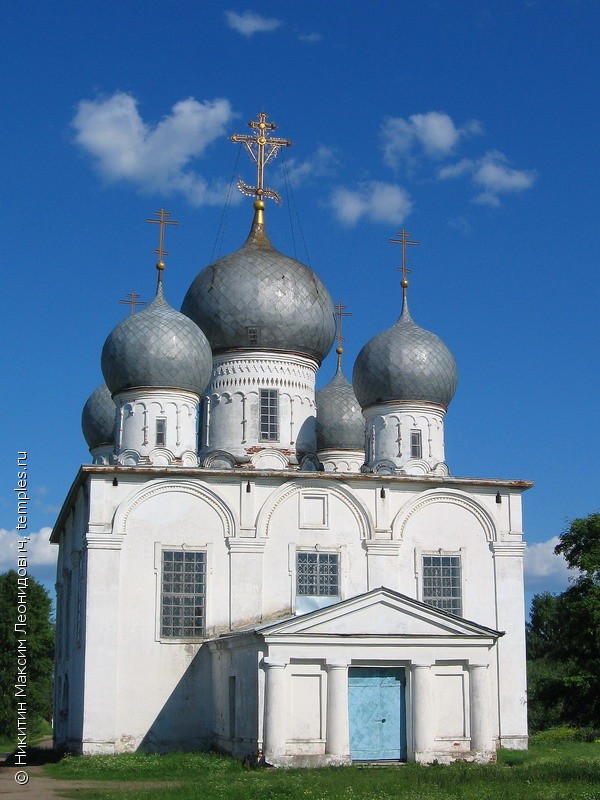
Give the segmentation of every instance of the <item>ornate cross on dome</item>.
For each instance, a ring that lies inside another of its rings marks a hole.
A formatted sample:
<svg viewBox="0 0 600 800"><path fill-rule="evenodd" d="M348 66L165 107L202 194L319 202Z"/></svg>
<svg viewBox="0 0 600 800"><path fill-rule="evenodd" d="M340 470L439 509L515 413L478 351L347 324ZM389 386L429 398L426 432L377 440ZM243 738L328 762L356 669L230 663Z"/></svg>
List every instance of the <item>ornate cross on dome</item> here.
<svg viewBox="0 0 600 800"><path fill-rule="evenodd" d="M335 311L337 319L336 330L336 337L338 345L336 351L338 357L337 362L338 370L341 365L341 356L343 352L342 344L345 340L342 334L342 318L352 316L352 312L346 312L347 306L343 305L340 299L335 306Z"/></svg>
<svg viewBox="0 0 600 800"><path fill-rule="evenodd" d="M153 213L160 218L156 219L146 219L148 223L158 224L160 226L159 241L158 249L154 249L153 252L159 256L159 260L156 265L158 272L158 284L162 284L162 272L165 267L165 265L162 259L164 255L168 255L168 251L164 250L164 229L166 225L177 225L178 221L167 220L166 218L171 216L171 212L166 212L164 207L159 211Z"/></svg>
<svg viewBox="0 0 600 800"><path fill-rule="evenodd" d="M146 301L141 301L137 299L141 296L133 290L126 295L126 299L122 299L117 302L122 304L126 304L130 306L130 314L135 314L135 307L139 305L139 306L146 305Z"/></svg>
<svg viewBox="0 0 600 800"><path fill-rule="evenodd" d="M292 145L291 140L270 136L267 132L275 130L277 126L273 123L268 123L266 113L261 112L257 121L248 122L249 127L253 129L253 134L235 134L230 137L230 141L244 144L252 159L257 164L257 182L255 188L238 179L238 190L250 197L254 196L259 200L266 198L274 199L277 203L282 201L276 190L264 188L264 168L276 155L280 147L288 147Z"/></svg>
<svg viewBox="0 0 600 800"><path fill-rule="evenodd" d="M421 244L416 241L409 241L412 234L407 232L404 226L401 231L395 235L401 237L398 239L389 239L388 242L402 245L402 263L401 267L398 267L398 271L402 271L402 279L401 284L403 289L407 288L408 286L407 274L412 271L407 267L406 258L406 245L415 246Z"/></svg>

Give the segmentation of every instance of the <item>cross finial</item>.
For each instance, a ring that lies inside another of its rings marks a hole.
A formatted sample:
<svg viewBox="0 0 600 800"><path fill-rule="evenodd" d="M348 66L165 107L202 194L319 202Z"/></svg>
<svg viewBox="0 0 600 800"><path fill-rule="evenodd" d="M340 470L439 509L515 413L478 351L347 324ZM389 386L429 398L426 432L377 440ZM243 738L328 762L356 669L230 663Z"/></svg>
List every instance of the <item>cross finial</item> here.
<svg viewBox="0 0 600 800"><path fill-rule="evenodd" d="M159 211L153 213L159 218L157 219L147 219L146 222L160 225L159 243L158 249L154 249L154 253L158 255L159 259L156 265L158 272L158 285L162 284L162 272L165 267L163 260L163 255L168 255L168 251L164 250L164 229L166 225L177 225L179 221L167 220L167 217L171 217L171 212L166 212L164 207Z"/></svg>
<svg viewBox="0 0 600 800"><path fill-rule="evenodd" d="M266 198L274 199L278 203L282 201L277 192L264 186L264 168L276 155L280 147L289 147L293 143L289 140L269 135L269 131L274 131L277 126L271 122L267 122L267 115L261 111L258 117L258 121L252 121L248 123L249 127L254 130L252 134L235 134L230 137L231 142L243 143L257 167L257 178L255 187L250 186L242 180L238 180L238 189L244 194L255 197L257 202L261 203Z"/></svg>
<svg viewBox="0 0 600 800"><path fill-rule="evenodd" d="M342 343L346 340L342 335L342 323L343 317L347 317L352 316L352 313L346 311L347 307L339 300L335 306L335 311L337 319L336 332L336 337L338 345L336 349L337 357L337 366L339 370L341 366L341 356L343 352Z"/></svg>
<svg viewBox="0 0 600 800"><path fill-rule="evenodd" d="M118 302L122 304L126 304L130 306L130 314L134 314L136 306L142 306L147 304L146 301L140 301L138 298L141 296L132 289L126 296L127 299L120 299Z"/></svg>
<svg viewBox="0 0 600 800"><path fill-rule="evenodd" d="M404 227L403 227L401 232L400 232L395 235L401 238L397 239L389 239L388 242L402 245L402 264L397 270L402 272L402 278L401 285L404 291L408 286L407 274L412 271L407 267L406 254L406 247L419 245L420 243L416 241L410 241L411 233L408 233Z"/></svg>

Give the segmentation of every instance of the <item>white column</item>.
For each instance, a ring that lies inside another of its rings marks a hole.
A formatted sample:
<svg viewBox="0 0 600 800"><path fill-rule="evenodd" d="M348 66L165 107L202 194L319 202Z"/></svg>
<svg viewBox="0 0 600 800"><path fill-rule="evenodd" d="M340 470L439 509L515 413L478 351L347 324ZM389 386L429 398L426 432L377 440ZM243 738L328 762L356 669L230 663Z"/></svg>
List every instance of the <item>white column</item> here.
<svg viewBox="0 0 600 800"><path fill-rule="evenodd" d="M289 714L287 692L287 681L285 673L286 663L266 658L264 662L266 670L265 693L264 750L267 763L277 762L277 757L285 754L287 738L287 722Z"/></svg>
<svg viewBox="0 0 600 800"><path fill-rule="evenodd" d="M471 751L495 751L494 738L494 727L489 700L488 671L488 664L469 664L470 684L470 714L471 736Z"/></svg>
<svg viewBox="0 0 600 800"><path fill-rule="evenodd" d="M328 663L326 667L328 674L327 698L326 737L326 754L345 757L349 755L349 731L348 708L348 665L344 663Z"/></svg>
<svg viewBox="0 0 600 800"><path fill-rule="evenodd" d="M431 664L412 664L412 684L411 689L413 713L413 744L416 761L428 761L428 754L434 749L435 721L431 673Z"/></svg>

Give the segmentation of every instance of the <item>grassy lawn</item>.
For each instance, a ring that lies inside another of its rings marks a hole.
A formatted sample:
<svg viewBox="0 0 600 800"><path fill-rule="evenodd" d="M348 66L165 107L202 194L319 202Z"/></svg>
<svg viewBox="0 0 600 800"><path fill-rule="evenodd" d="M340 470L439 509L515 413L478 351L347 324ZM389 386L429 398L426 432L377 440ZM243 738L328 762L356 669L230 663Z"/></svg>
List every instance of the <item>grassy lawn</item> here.
<svg viewBox="0 0 600 800"><path fill-rule="evenodd" d="M43 738L52 735L52 729L49 723L44 720L38 719L33 721L28 732L28 745L34 745ZM0 736L0 752L8 752L16 749L17 743L16 733L14 737L8 737Z"/></svg>
<svg viewBox="0 0 600 800"><path fill-rule="evenodd" d="M97 787L88 791L77 791L77 797L87 800L111 799L146 800L301 800L539 800L600 800L600 744L567 742L559 745L534 744L528 753L500 751L498 764L489 766L465 765L419 767L413 764L374 768L355 766L335 769L293 770L247 769L237 762L218 755L194 754L147 755L139 754L99 757L68 757L57 763L46 767L47 773L56 778L99 781ZM147 788L133 787L114 789L101 782L106 781L152 781L154 785ZM155 786L159 781L168 781L171 785Z"/></svg>

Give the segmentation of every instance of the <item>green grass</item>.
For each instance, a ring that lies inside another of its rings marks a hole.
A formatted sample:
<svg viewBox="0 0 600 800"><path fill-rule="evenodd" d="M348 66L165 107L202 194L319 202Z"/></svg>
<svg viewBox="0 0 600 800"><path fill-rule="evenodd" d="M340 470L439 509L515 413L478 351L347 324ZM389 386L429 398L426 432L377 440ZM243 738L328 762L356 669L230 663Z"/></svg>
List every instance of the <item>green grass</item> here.
<svg viewBox="0 0 600 800"><path fill-rule="evenodd" d="M86 799L171 800L600 800L600 743L567 742L558 745L534 744L529 752L500 751L498 764L484 766L464 764L422 767L413 764L372 768L357 766L333 769L289 770L247 769L237 762L218 755L194 754L147 755L139 754L99 757L68 757L45 769L54 777L99 781L98 785L88 791L77 791L77 797ZM129 788L110 786L102 782L107 780L137 783ZM136 782L152 781L154 785L143 788ZM170 783L157 788L157 781Z"/></svg>
<svg viewBox="0 0 600 800"><path fill-rule="evenodd" d="M40 719L36 719L29 727L27 743L31 745L38 743L43 737L52 736L52 727L46 720ZM0 752L7 752L15 750L17 746L17 737L15 732L14 737L10 737L0 736Z"/></svg>

